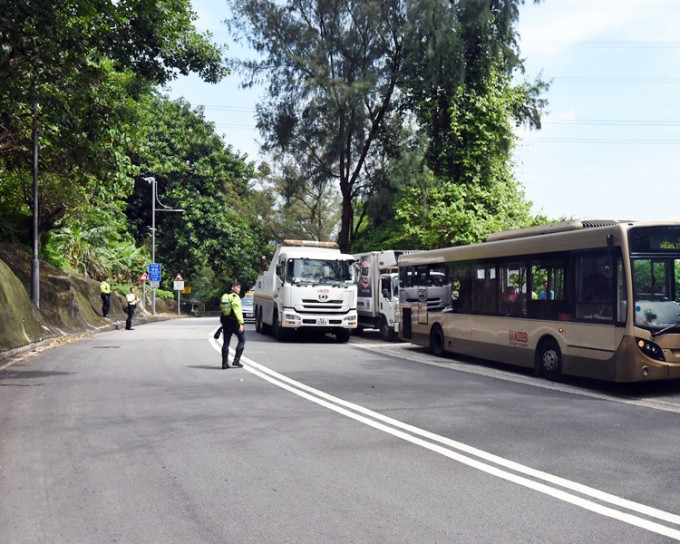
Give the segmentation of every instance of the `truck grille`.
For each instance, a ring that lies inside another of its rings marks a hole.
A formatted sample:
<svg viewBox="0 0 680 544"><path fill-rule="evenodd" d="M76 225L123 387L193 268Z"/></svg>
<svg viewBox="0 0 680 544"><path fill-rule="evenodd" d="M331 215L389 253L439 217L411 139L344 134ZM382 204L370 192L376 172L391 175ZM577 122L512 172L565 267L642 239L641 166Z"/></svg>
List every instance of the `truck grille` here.
<svg viewBox="0 0 680 544"><path fill-rule="evenodd" d="M314 299L302 299L302 311L311 312L317 311L321 313L343 311L343 300L330 300L322 302Z"/></svg>

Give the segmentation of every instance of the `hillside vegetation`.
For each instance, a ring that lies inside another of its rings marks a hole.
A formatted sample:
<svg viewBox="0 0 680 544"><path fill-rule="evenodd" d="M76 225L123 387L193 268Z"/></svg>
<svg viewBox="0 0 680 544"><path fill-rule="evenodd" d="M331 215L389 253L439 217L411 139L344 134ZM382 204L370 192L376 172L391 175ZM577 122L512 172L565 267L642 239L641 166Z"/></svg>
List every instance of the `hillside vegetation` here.
<svg viewBox="0 0 680 544"><path fill-rule="evenodd" d="M0 306L3 310L0 314L0 358L10 355L20 348L63 337L110 328L120 328L125 318L124 310L125 298L117 292L112 293L111 310L112 320L101 317L101 301L98 282L72 272L62 271L44 262L40 262L40 310L31 303L31 256L26 252L6 244L0 244ZM157 299L156 304L158 318L176 311L176 302ZM136 320L150 318L140 312Z"/></svg>

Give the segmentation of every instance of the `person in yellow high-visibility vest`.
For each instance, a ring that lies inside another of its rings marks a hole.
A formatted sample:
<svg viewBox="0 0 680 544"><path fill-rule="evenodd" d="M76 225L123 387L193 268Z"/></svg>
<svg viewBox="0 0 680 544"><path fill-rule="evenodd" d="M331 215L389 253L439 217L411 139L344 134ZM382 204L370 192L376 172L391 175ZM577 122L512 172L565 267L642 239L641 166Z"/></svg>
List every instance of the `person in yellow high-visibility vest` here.
<svg viewBox="0 0 680 544"><path fill-rule="evenodd" d="M105 319L109 317L111 294L111 287L109 282L110 278L107 276L100 284L100 290L102 302L102 314Z"/></svg>
<svg viewBox="0 0 680 544"><path fill-rule="evenodd" d="M240 361L245 345L244 319L242 314L240 293L241 287L238 281L232 281L231 285L230 292L222 295L220 303L221 314L220 319L222 327L223 343L221 352L222 356L222 369L229 369L228 359L229 349L229 345L232 335L236 334L238 341L232 366L237 367L243 367Z"/></svg>

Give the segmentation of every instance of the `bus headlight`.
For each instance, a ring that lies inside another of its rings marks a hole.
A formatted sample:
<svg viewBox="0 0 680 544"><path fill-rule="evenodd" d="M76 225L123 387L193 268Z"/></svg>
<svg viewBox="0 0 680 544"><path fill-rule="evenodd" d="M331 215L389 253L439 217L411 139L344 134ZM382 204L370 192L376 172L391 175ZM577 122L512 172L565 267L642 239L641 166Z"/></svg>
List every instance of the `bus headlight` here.
<svg viewBox="0 0 680 544"><path fill-rule="evenodd" d="M636 342L638 347L644 355L653 359L661 361L665 361L662 349L656 344L648 340L640 338L636 338Z"/></svg>

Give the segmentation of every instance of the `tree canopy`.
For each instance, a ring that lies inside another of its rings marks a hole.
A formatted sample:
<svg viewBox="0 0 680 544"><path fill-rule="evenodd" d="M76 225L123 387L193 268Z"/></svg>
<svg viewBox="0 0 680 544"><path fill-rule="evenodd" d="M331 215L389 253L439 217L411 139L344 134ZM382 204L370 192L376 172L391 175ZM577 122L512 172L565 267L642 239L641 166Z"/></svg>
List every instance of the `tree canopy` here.
<svg viewBox="0 0 680 544"><path fill-rule="evenodd" d="M145 134L146 145L132 159L139 171L127 209L128 218L137 239L148 244L150 240L152 179L157 183L158 200L156 204L156 240L159 258L171 274L181 273L194 278L212 274L224 286L233 278L238 278L251 285L259 270L263 246L260 223L250 197L253 192L251 181L254 177L254 166L225 145L214 129L214 125L205 120L202 108L193 110L185 100L170 101L162 97L150 97ZM183 209L182 213L164 211L168 208Z"/></svg>
<svg viewBox="0 0 680 544"><path fill-rule="evenodd" d="M367 209L363 208L385 183L386 161L400 156L394 137L406 126L415 126L429 136L426 166L439 178L447 178L455 184L470 184L469 168L475 168L471 162L461 163L459 149L469 149L465 130L454 130L464 125L456 118L462 89L478 95L493 88L487 80L501 81L515 100L510 108L496 110L510 118L539 127L543 83L519 85L525 92L510 93L510 78L522 69L513 28L522 0L461 0L457 2L442 0L379 0L275 2L271 0L229 0L233 15L230 23L261 57L238 64L249 76L251 82L266 78L269 98L258 106L258 126L265 139L265 149L287 156L299 172L289 174L291 178L304 179L312 186L336 181L342 202L338 242L348 252L360 226L357 221ZM500 135L509 150L513 141Z"/></svg>
<svg viewBox="0 0 680 544"><path fill-rule="evenodd" d="M58 225L67 214L76 213L87 200L85 196L102 190L119 198L129 191L131 170L126 151L136 145L137 100L157 85L164 84L180 73L197 72L208 81L217 81L228 73L222 58L223 50L212 43L209 37L196 32L189 0L67 0L56 2L45 0L20 1L11 0L3 4L0 33L0 174L13 190L9 195L4 190L0 208L16 214L29 214L31 199L32 131L34 124L39 132L39 157L40 189L39 232L46 232Z"/></svg>

